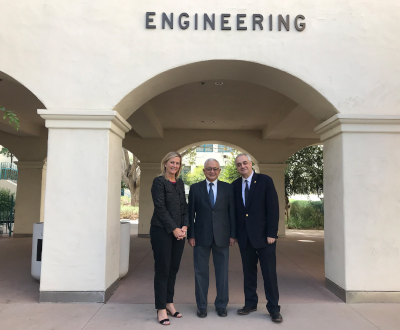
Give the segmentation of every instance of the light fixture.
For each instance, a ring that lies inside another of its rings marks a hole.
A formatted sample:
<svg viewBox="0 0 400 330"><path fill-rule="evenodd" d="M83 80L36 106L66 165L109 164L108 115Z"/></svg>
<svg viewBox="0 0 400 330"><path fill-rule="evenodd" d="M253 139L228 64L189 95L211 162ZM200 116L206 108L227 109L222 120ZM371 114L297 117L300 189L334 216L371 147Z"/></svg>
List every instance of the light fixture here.
<svg viewBox="0 0 400 330"><path fill-rule="evenodd" d="M308 240L297 240L300 242L314 242L316 241Z"/></svg>
<svg viewBox="0 0 400 330"><path fill-rule="evenodd" d="M219 86L223 85L223 82L215 82L215 85Z"/></svg>

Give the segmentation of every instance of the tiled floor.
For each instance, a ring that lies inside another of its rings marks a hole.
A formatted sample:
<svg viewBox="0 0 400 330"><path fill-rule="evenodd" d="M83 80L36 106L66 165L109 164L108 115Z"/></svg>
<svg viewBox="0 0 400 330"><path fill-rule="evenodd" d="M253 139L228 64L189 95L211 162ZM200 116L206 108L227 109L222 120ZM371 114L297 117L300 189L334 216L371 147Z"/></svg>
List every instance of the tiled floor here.
<svg viewBox="0 0 400 330"><path fill-rule="evenodd" d="M153 259L149 239L136 237L136 226L132 225L130 272L120 283L119 287L107 304L38 304L39 283L30 277L30 262L31 238L12 239L0 236L0 330L21 329L25 330L38 329L161 329L157 321L153 303ZM278 326L282 329L400 329L400 304L345 304L324 287L323 231L298 231L290 230L286 238L278 240L278 273L281 305L284 322ZM239 252L237 247L231 248L229 281L230 285L230 303L227 318L218 318L213 309L213 301L215 297L215 279L211 274L209 297L209 316L205 319L198 319L195 313L192 249L186 245L181 267L177 279L175 301L177 307L185 316L181 319L171 319L172 327L180 326L189 327L193 330L206 328L213 329L236 329L277 326L270 321L265 309L265 300L261 275L259 277L259 302L258 311L247 316L238 316L235 311L243 305L242 272ZM213 269L211 261L210 270L212 275Z"/></svg>

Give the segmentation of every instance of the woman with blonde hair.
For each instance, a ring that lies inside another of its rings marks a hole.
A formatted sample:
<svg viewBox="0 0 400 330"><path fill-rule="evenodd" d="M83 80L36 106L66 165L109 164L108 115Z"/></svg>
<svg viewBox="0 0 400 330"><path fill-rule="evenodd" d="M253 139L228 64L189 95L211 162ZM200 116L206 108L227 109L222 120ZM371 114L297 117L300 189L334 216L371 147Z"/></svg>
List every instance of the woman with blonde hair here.
<svg viewBox="0 0 400 330"><path fill-rule="evenodd" d="M150 235L155 264L154 290L155 292L155 307L157 310L157 317L160 324L165 325L170 324L167 314L180 319L182 316L175 308L173 303L174 289L177 272L178 272L183 251L188 224L188 212L183 182L179 177L182 166L182 158L180 154L176 152L169 152L161 162L161 169L162 173L154 179L151 190L154 206L154 212L151 221Z"/></svg>

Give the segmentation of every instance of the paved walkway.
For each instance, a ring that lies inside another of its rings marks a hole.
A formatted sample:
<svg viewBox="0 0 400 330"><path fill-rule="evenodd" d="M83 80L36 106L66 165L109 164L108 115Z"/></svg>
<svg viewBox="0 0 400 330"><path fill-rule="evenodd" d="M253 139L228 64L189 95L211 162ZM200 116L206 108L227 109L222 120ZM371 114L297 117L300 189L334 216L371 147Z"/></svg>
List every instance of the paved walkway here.
<svg viewBox="0 0 400 330"><path fill-rule="evenodd" d="M237 246L231 249L230 262L230 303L227 318L219 318L213 310L213 301L215 297L215 277L211 275L209 298L209 316L205 319L199 319L195 314L192 250L187 244L177 280L175 304L185 317L181 319L171 319L171 329L180 326L195 329L239 329L255 327L277 327L284 329L400 329L400 304L345 304L324 287L323 242L323 231L299 231L289 230L287 237L278 241L278 273L281 305L284 322L278 325L272 323L266 313L262 282L260 275L258 289L260 301L258 311L247 316L238 316L235 311L243 305L242 277L240 256ZM38 304L39 283L30 277L30 263L31 239L27 238L12 239L0 236L0 329L86 329L161 329L157 321L153 303L153 262L149 239L139 238L135 235L137 226L132 225L130 272L120 283L119 287L107 304ZM209 270L213 272L212 261Z"/></svg>

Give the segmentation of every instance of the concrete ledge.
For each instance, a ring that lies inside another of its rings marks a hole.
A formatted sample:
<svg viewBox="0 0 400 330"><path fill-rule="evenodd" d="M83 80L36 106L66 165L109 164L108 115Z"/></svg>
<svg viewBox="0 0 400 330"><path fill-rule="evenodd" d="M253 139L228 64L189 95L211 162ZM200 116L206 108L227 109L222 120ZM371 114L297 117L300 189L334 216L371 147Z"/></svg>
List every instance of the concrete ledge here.
<svg viewBox="0 0 400 330"><path fill-rule="evenodd" d="M112 295L119 286L119 278L105 291L41 291L39 301L41 302L64 303L105 303Z"/></svg>
<svg viewBox="0 0 400 330"><path fill-rule="evenodd" d="M330 280L326 278L326 287L343 301L349 304L364 303L400 303L400 291L347 291L340 287Z"/></svg>

